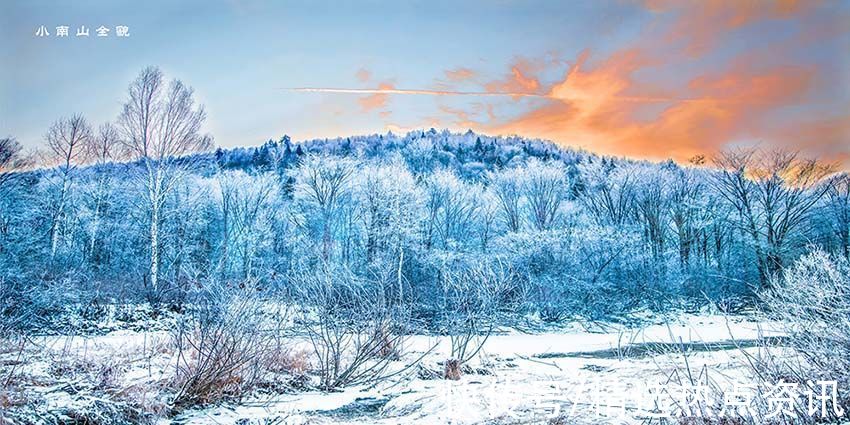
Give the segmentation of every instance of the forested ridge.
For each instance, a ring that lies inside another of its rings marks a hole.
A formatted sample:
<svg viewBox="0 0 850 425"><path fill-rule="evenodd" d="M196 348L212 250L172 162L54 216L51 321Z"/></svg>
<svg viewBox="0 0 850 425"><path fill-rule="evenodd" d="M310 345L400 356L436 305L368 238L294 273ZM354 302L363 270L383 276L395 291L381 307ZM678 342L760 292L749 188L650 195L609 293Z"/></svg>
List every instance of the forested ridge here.
<svg viewBox="0 0 850 425"><path fill-rule="evenodd" d="M429 130L292 142L287 135L257 147L213 148L212 137L200 133L206 113L194 103L192 90L178 81L168 83L160 71L149 67L130 85L127 101L115 122L94 127L81 115L58 119L45 135L45 146L36 156L27 156L13 138L3 139L0 160L0 274L4 316L27 317L20 326L36 326L64 307L144 302L180 309L196 292L212 285L245 286L292 295L309 286L307 280L323 278L381 289L390 304L408 307L414 316L431 321L441 310L485 303L493 314L533 314L551 322L576 315L597 318L643 309L696 308L710 301L727 308L745 305L800 255L817 248L847 259L850 210L848 175L788 152L755 150L729 151L683 164L604 157L540 140Z"/></svg>

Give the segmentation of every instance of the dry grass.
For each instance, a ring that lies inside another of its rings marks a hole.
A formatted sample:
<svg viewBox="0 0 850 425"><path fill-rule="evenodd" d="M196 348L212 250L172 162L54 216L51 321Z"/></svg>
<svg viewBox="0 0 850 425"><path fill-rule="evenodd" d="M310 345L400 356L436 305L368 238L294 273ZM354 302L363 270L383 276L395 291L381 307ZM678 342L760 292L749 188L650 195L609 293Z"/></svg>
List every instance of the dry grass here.
<svg viewBox="0 0 850 425"><path fill-rule="evenodd" d="M445 361L443 377L446 379L453 380L460 380L462 375L461 362L457 359L452 358Z"/></svg>
<svg viewBox="0 0 850 425"><path fill-rule="evenodd" d="M269 356L268 368L271 372L280 373L285 373L296 376L305 376L313 370L311 362L312 352L306 349L291 349L289 350L279 350Z"/></svg>

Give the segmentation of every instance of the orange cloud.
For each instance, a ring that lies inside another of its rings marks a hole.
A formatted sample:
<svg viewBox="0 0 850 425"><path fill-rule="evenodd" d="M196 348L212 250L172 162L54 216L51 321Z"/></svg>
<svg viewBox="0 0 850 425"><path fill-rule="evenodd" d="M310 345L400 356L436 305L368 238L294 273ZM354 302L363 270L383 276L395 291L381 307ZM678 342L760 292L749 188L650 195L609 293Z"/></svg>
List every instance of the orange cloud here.
<svg viewBox="0 0 850 425"><path fill-rule="evenodd" d="M834 161L845 169L850 169L850 118L850 108L846 108L844 114L828 117L799 121L779 126L771 132L771 137L782 142L787 148L801 150L807 153Z"/></svg>
<svg viewBox="0 0 850 425"><path fill-rule="evenodd" d="M390 95L386 93L377 92L367 96L360 97L358 101L364 113L386 106ZM383 82L378 85L378 90L392 90L396 87L390 82Z"/></svg>
<svg viewBox="0 0 850 425"><path fill-rule="evenodd" d="M537 93L541 87L540 81L532 75L541 69L543 65L535 63L523 58L518 58L511 67L510 74L503 79L489 82L484 85L486 91L496 93L494 92L531 93Z"/></svg>
<svg viewBox="0 0 850 425"><path fill-rule="evenodd" d="M850 107L840 107L828 117L818 116L819 100L810 98L815 88L831 87L836 100L846 98L841 81L837 82L816 65L789 60L782 66L782 58L823 39L846 33L847 25L823 23L804 13L814 2L803 4L793 1L719 1L681 2L669 0L648 0L646 4L659 13L673 11L677 16L669 28L647 32L631 47L623 48L591 64L589 51L582 52L561 80L542 90L546 99L536 107L508 121L480 126L484 131L546 138L568 145L579 146L605 154L657 159L671 158L682 161L696 154L713 154L732 143L764 143L801 149L804 153L844 162L850 161ZM718 34L762 20L799 18L800 30L795 39L779 41L768 50L751 50L740 53L720 70L693 70L685 85L664 82L663 74L676 75L679 69L689 70L688 62L718 41ZM522 76L537 81L532 73Z"/></svg>
<svg viewBox="0 0 850 425"><path fill-rule="evenodd" d="M461 128L470 128L475 127L479 124L471 119L470 112L466 110L462 109L456 109L443 105L439 107L442 112L455 118L453 122L454 125Z"/></svg>
<svg viewBox="0 0 850 425"><path fill-rule="evenodd" d="M461 68L463 67L450 70L445 70L444 73L447 80L453 82L461 82L473 79L476 75L475 71L468 68Z"/></svg>
<svg viewBox="0 0 850 425"><path fill-rule="evenodd" d="M661 159L671 157L680 161L698 153L716 152L733 139L759 135L754 123L776 108L799 101L811 84L813 69L803 67L775 67L763 70L754 69L743 61L722 72L693 77L686 87L677 91L680 96L669 96L656 87L635 81L632 74L654 63L637 49L627 49L615 53L594 67L587 66L588 54L583 52L563 80L551 86L547 103L508 122L492 126L486 130L504 134L519 134L550 139L567 144L581 146L600 153ZM649 105L660 105L661 109L654 118L638 118L640 111Z"/></svg>
<svg viewBox="0 0 850 425"><path fill-rule="evenodd" d="M815 5L817 1L781 0L704 0L692 1L670 0L645 0L644 5L651 11L661 13L676 12L677 18L667 34L667 42L685 41L688 54L698 55L711 48L721 34L762 20L777 19L786 19L797 15Z"/></svg>
<svg viewBox="0 0 850 425"><path fill-rule="evenodd" d="M363 82L368 82L371 78L371 72L368 70L364 68L360 68L356 73L355 75L358 81Z"/></svg>

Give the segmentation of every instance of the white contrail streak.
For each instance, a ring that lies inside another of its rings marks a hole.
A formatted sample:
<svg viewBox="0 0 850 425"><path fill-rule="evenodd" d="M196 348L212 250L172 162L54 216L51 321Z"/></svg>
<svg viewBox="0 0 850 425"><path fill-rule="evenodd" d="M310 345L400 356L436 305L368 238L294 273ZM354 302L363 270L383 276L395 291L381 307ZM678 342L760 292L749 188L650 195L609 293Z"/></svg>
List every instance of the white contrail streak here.
<svg viewBox="0 0 850 425"><path fill-rule="evenodd" d="M532 93L510 92L483 92L461 91L426 90L422 89L369 89L347 88L330 88L308 87L299 87L295 88L284 88L281 90L296 92L331 93L354 94L388 94L411 95L446 96L476 96L499 97L520 97L549 98L550 96Z"/></svg>
<svg viewBox="0 0 850 425"><path fill-rule="evenodd" d="M516 92L491 92L469 91L453 91L418 89L403 89L339 88L307 87L296 87L294 88L280 88L280 90L295 92L318 93L331 93L365 95L376 94L399 95L451 96L511 97L516 98L538 98L562 101L578 101L585 99L581 97L573 98L564 98L547 94L543 94ZM608 98L616 101L642 103L685 102L711 102L738 103L744 101L733 99L696 98L655 97L643 96L613 96Z"/></svg>

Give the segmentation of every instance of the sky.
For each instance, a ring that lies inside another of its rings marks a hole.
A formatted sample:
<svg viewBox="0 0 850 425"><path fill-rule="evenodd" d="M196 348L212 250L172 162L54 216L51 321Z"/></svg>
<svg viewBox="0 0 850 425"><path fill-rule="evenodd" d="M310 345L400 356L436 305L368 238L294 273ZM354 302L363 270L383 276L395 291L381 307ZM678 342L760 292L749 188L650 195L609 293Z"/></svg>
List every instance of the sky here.
<svg viewBox="0 0 850 425"><path fill-rule="evenodd" d="M204 127L222 147L254 145L289 134L294 140L436 128L541 138L603 154L658 160L670 158L680 161L734 147L784 148L850 168L850 1L738 0L599 0L365 1L157 0L0 0L0 136L13 136L30 149L41 147L47 129L54 120L81 112L94 125L116 119L126 97L128 83L147 65L159 66L167 76L191 85L209 115ZM56 26L69 26L69 37L56 37ZM76 29L83 25L90 28L89 37L76 37ZM126 26L130 36L117 37L117 26ZM95 28L109 28L107 37L96 37ZM42 25L50 36L37 36Z"/></svg>

